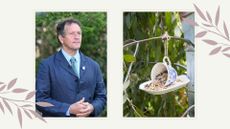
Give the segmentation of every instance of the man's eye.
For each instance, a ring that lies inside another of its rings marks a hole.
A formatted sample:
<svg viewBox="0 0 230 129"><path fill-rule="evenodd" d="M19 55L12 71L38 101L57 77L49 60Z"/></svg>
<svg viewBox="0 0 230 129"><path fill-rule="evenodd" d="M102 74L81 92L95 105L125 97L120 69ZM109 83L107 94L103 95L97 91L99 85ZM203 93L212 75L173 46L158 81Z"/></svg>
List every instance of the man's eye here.
<svg viewBox="0 0 230 129"><path fill-rule="evenodd" d="M81 32L71 32L73 33L69 33L69 34L74 36L77 35L81 35Z"/></svg>

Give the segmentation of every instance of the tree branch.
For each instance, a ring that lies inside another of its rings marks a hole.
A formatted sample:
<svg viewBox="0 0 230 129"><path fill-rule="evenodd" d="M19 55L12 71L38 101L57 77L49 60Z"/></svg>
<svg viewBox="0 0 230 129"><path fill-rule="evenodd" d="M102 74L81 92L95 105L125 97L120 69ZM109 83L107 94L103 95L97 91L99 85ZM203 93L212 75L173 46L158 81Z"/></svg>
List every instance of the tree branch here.
<svg viewBox="0 0 230 129"><path fill-rule="evenodd" d="M191 109L195 107L194 105L191 105L183 114L181 117L185 117L186 113L187 115L188 113Z"/></svg>
<svg viewBox="0 0 230 129"><path fill-rule="evenodd" d="M159 39L162 39L162 36L158 36L160 37L153 37L141 40L139 40L125 44L123 47L124 48L128 46L129 46L139 43L143 43L147 41ZM187 39L174 36L169 36L170 39L181 40L185 42L194 47L195 47L194 43L193 43L189 40Z"/></svg>
<svg viewBox="0 0 230 129"><path fill-rule="evenodd" d="M12 103L12 101L15 102L24 102L36 104L33 102L24 100L20 100L12 99L0 96L0 98L4 99L5 100L11 101Z"/></svg>

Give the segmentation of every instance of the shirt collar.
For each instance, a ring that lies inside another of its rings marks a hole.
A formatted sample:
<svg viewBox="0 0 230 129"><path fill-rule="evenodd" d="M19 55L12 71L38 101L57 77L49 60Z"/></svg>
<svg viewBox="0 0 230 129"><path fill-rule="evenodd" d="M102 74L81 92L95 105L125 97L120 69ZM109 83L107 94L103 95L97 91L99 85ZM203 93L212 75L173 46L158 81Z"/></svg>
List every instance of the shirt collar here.
<svg viewBox="0 0 230 129"><path fill-rule="evenodd" d="M80 57L79 50L77 50L76 54L74 56L69 55L68 53L63 50L65 49L61 49L61 51L65 58L71 66L70 58L71 59L73 57L78 61L80 61Z"/></svg>

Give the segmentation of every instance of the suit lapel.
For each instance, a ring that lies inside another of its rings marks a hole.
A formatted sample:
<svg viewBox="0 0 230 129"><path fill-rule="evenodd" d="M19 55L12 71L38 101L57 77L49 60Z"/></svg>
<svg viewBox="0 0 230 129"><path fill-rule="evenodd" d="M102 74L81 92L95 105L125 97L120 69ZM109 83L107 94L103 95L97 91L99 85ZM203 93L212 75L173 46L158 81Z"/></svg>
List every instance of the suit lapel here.
<svg viewBox="0 0 230 129"><path fill-rule="evenodd" d="M86 58L83 53L80 52L80 56L81 60L80 65L80 79L81 81L85 80L83 79L85 75L87 69L86 65L87 66L86 62L87 64Z"/></svg>
<svg viewBox="0 0 230 129"><path fill-rule="evenodd" d="M71 67L68 62L65 58L61 51L61 50L57 53L57 57L56 57L58 61L60 64L60 66L71 74L77 77L77 75L76 75Z"/></svg>

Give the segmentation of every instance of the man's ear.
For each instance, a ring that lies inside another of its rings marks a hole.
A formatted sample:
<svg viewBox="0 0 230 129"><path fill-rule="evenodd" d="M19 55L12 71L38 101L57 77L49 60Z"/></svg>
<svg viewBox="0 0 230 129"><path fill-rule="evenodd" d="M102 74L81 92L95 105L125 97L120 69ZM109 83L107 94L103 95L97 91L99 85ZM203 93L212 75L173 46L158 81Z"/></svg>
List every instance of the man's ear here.
<svg viewBox="0 0 230 129"><path fill-rule="evenodd" d="M63 44L63 36L61 35L59 35L58 38L61 44Z"/></svg>

